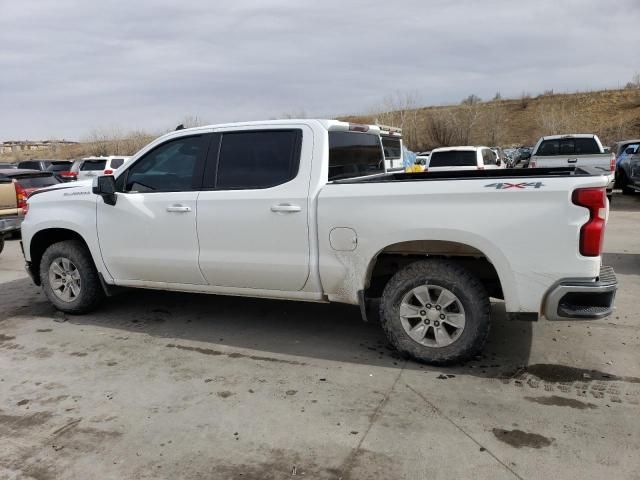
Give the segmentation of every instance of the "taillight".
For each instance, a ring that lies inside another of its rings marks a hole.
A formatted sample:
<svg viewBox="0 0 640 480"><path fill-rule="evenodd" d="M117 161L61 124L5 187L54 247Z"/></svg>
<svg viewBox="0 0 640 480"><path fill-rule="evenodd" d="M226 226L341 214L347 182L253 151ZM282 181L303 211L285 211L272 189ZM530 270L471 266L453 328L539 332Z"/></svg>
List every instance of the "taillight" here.
<svg viewBox="0 0 640 480"><path fill-rule="evenodd" d="M611 172L615 172L616 166L616 157L614 153L611 153L610 164L610 170Z"/></svg>
<svg viewBox="0 0 640 480"><path fill-rule="evenodd" d="M64 171L59 173L59 176L65 178L76 178L77 176L77 172L68 171Z"/></svg>
<svg viewBox="0 0 640 480"><path fill-rule="evenodd" d="M602 251L605 227L606 209L606 188L601 188L588 188L578 189L573 192L572 199L574 204L587 208L590 213L590 219L581 227L579 249L582 256L599 256Z"/></svg>
<svg viewBox="0 0 640 480"><path fill-rule="evenodd" d="M22 186L18 182L14 182L15 186L16 196L16 200L17 208L22 211L23 214L26 214L28 208L27 203L28 194Z"/></svg>
<svg viewBox="0 0 640 480"><path fill-rule="evenodd" d="M113 170L111 169L108 169L104 170L103 174L106 175L111 175L113 174Z"/></svg>

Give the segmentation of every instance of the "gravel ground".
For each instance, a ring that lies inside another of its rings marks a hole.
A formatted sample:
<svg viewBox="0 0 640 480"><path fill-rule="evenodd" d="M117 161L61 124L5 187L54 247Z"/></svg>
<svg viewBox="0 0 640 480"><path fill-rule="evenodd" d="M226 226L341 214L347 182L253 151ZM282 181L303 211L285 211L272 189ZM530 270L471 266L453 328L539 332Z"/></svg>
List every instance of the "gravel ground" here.
<svg viewBox="0 0 640 480"><path fill-rule="evenodd" d="M9 241L0 261L0 479L282 479L297 478L328 479L510 479L560 478L565 479L640 479L640 331L636 309L640 292L640 197L615 196L607 234L605 262L615 267L620 284L616 313L607 319L590 322L506 322L502 303L493 304L493 331L483 357L457 368L431 368L402 360L391 351L378 326L360 322L358 309L353 307L144 291L132 291L110 299L101 311L87 316L65 316L56 312L24 274L18 241Z"/></svg>

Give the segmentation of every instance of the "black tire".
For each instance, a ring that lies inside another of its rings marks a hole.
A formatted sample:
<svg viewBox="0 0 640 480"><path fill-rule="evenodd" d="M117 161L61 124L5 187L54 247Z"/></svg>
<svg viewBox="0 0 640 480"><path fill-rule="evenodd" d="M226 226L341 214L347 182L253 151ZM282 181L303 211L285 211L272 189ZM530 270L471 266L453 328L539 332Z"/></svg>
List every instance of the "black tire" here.
<svg viewBox="0 0 640 480"><path fill-rule="evenodd" d="M52 244L45 250L40 263L40 276L43 290L49 300L57 309L67 313L76 314L86 313L96 308L104 298L104 291L90 253L84 244L75 240L69 240ZM49 269L53 261L59 258L65 258L71 261L79 273L81 286L79 295L71 301L67 302L58 297L50 285L49 274Z"/></svg>
<svg viewBox="0 0 640 480"><path fill-rule="evenodd" d="M626 173L622 170L618 176L618 179L619 177L618 183L624 195L629 195L635 193L635 191L629 187L628 186L628 179Z"/></svg>
<svg viewBox="0 0 640 480"><path fill-rule="evenodd" d="M384 289L380 307L381 324L390 342L402 354L424 363L435 365L445 365L463 362L478 354L484 346L490 330L490 306L489 295L481 282L472 274L460 265L450 261L439 259L432 259L413 263L399 271L393 276ZM457 296L464 309L465 315L465 326L459 337L449 345L441 347L430 347L413 340L405 330L400 319L400 304L405 295L415 288L427 284L443 287Z"/></svg>
<svg viewBox="0 0 640 480"><path fill-rule="evenodd" d="M0 234L0 253L2 252L4 248L5 242L4 238L2 234Z"/></svg>

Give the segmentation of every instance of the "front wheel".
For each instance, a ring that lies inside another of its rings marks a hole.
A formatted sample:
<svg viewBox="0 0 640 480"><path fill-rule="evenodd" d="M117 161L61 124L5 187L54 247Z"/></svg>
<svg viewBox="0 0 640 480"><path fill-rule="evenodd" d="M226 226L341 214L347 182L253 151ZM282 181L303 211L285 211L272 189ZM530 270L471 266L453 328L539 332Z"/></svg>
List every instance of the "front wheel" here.
<svg viewBox="0 0 640 480"><path fill-rule="evenodd" d="M428 364L441 365L458 363L469 359L481 351L489 334L490 324L490 307L489 296L481 282L472 274L456 263L444 260L435 259L415 262L396 273L384 289L380 307L381 324L393 346L402 354Z"/></svg>
<svg viewBox="0 0 640 480"><path fill-rule="evenodd" d="M79 241L69 240L53 244L45 250L40 263L40 276L44 292L53 305L63 312L79 314L88 312L95 308L105 296L95 267L88 249Z"/></svg>

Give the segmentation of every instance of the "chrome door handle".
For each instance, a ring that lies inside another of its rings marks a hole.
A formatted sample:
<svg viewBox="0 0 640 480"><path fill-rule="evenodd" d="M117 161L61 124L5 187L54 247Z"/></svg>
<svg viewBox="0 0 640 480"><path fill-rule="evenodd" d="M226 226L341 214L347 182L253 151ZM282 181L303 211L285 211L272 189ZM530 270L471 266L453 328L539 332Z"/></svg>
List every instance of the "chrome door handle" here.
<svg viewBox="0 0 640 480"><path fill-rule="evenodd" d="M579 159L575 158L573 159L568 159L568 163L577 163L577 160Z"/></svg>
<svg viewBox="0 0 640 480"><path fill-rule="evenodd" d="M189 212L191 211L191 207L177 204L178 205L173 205L166 208L167 213L168 212L173 212L184 213Z"/></svg>
<svg viewBox="0 0 640 480"><path fill-rule="evenodd" d="M281 213L292 213L299 212L301 211L301 207L297 205L287 204L289 203L282 203L284 204L279 204L271 206L271 210L272 212Z"/></svg>

